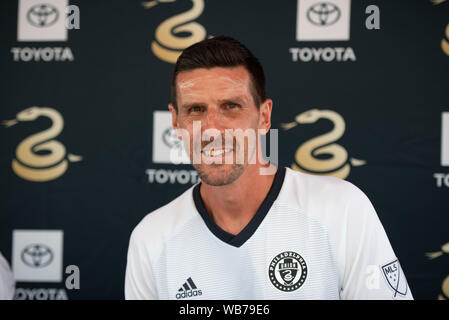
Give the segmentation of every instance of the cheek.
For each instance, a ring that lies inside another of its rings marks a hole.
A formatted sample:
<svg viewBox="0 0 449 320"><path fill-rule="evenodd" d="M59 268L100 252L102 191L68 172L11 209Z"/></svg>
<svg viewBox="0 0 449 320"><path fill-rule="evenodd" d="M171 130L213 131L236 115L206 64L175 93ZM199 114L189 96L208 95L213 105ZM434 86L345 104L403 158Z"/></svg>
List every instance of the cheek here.
<svg viewBox="0 0 449 320"><path fill-rule="evenodd" d="M192 121L188 119L183 119L182 121L178 121L179 126L178 127L178 132L183 134L182 135L182 139L185 144L187 143L191 143L196 139L201 139L201 134L199 128L201 127L197 126L194 126L193 121ZM196 128L196 130L193 129Z"/></svg>
<svg viewBox="0 0 449 320"><path fill-rule="evenodd" d="M183 117L178 114L177 119L177 126L176 133L178 137L180 137L183 142L189 141L191 139L192 131L192 125Z"/></svg>
<svg viewBox="0 0 449 320"><path fill-rule="evenodd" d="M188 131L192 131L194 118L193 120L192 117L188 117L187 115L181 114L178 117L178 127Z"/></svg>
<svg viewBox="0 0 449 320"><path fill-rule="evenodd" d="M257 129L259 125L259 118L258 114L250 113L252 114L247 114L243 120L242 118L242 123L240 124L246 128L246 129L250 128L254 129L258 130Z"/></svg>

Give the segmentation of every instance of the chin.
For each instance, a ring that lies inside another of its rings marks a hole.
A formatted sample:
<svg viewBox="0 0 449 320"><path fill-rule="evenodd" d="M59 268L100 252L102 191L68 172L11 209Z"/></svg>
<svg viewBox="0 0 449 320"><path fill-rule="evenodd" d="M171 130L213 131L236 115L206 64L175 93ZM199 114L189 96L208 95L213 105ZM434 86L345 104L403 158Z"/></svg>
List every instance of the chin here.
<svg viewBox="0 0 449 320"><path fill-rule="evenodd" d="M194 166L198 173L201 181L209 185L216 186L222 186L231 184L235 181L242 175L245 170L246 166L242 164L209 164L211 165L203 164L198 165L194 165Z"/></svg>

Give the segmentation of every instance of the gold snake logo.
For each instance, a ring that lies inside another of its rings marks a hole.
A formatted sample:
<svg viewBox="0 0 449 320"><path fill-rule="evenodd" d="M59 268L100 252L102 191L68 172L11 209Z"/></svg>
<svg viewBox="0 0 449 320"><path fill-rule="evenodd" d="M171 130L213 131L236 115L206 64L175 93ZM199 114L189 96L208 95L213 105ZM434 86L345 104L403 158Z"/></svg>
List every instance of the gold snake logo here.
<svg viewBox="0 0 449 320"><path fill-rule="evenodd" d="M446 27L445 32L446 40L444 37L441 41L441 47L444 53L449 56L449 44L448 39L449 41L449 23Z"/></svg>
<svg viewBox="0 0 449 320"><path fill-rule="evenodd" d="M21 142L16 149L16 159L12 159L12 169L18 176L26 180L37 182L43 182L55 179L64 174L68 167L68 162L74 162L81 161L83 157L71 154L68 154L66 160L66 151L65 146L58 141L52 139L59 135L64 126L64 122L63 118L59 112L51 108L39 107L33 106L22 111L17 114L15 119L3 121L4 127L10 127L22 121L33 121L41 116L49 117L52 121L52 126L48 129L30 136Z"/></svg>
<svg viewBox="0 0 449 320"><path fill-rule="evenodd" d="M295 163L292 164L292 169L303 172L327 176L332 176L344 179L349 175L351 166L360 166L366 164L366 161L353 158L348 159L348 154L345 148L333 142L341 138L345 131L345 121L339 114L331 110L327 110L311 109L296 116L294 122L281 124L281 126L284 130L288 130L299 124L308 124L315 123L318 119L323 118L327 119L333 122L334 126L333 130L327 133L314 138L300 145L295 154ZM324 159L316 157L323 155L331 155L331 157Z"/></svg>
<svg viewBox="0 0 449 320"><path fill-rule="evenodd" d="M447 0L430 0L430 3L431 1L434 5L438 5L445 2Z"/></svg>
<svg viewBox="0 0 449 320"><path fill-rule="evenodd" d="M175 63L177 59L184 49L197 42L204 40L206 37L206 31L204 27L195 21L192 21L201 15L204 9L204 0L192 0L193 6L190 10L167 19L158 26L155 32L155 41L152 42L151 47L154 54L161 60L171 63ZM155 0L151 1L141 2L145 9L151 8L160 3L174 2L177 0ZM181 37L176 35L187 31L191 35L187 37Z"/></svg>
<svg viewBox="0 0 449 320"><path fill-rule="evenodd" d="M441 250L440 251L432 252L428 252L425 254L429 260L432 260L441 256L444 254L449 254L449 242L441 246ZM443 294L438 295L438 300L448 300L449 298L449 275L443 280L442 285L442 290Z"/></svg>

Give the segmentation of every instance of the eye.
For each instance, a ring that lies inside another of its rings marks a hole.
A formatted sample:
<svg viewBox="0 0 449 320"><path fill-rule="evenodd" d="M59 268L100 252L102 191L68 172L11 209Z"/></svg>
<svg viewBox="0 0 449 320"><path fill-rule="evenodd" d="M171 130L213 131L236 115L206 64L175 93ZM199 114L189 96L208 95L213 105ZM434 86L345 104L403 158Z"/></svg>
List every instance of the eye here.
<svg viewBox="0 0 449 320"><path fill-rule="evenodd" d="M229 109L237 109L235 108L239 107L239 105L234 103L228 103L227 105L226 103L226 108Z"/></svg>
<svg viewBox="0 0 449 320"><path fill-rule="evenodd" d="M190 108L189 111L192 112L201 112L203 111L203 107L199 106L194 106Z"/></svg>

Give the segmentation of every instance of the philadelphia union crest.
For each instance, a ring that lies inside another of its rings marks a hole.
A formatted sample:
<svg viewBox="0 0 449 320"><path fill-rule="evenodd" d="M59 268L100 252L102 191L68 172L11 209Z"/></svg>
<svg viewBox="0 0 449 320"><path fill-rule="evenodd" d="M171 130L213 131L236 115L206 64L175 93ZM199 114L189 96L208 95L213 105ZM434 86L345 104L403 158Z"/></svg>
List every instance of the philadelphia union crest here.
<svg viewBox="0 0 449 320"><path fill-rule="evenodd" d="M269 278L273 285L279 290L288 292L296 290L302 286L306 279L307 275L307 266L305 261L300 255L295 252L290 251L286 251L277 255L271 262L268 269Z"/></svg>

